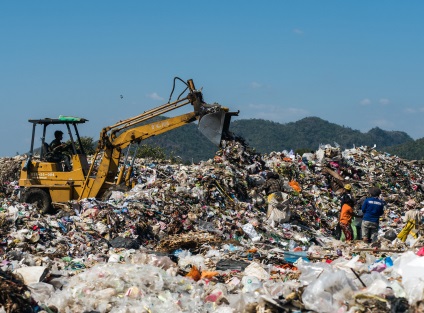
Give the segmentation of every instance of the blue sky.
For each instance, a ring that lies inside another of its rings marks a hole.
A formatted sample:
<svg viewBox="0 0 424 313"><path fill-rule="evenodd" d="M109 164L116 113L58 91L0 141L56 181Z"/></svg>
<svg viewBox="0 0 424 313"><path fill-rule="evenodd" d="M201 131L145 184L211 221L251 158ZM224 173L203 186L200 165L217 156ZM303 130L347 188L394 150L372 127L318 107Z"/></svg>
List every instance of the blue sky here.
<svg viewBox="0 0 424 313"><path fill-rule="evenodd" d="M308 116L316 116L328 121L365 132L377 126L385 130L404 131L415 139L424 137L424 34L424 1L248 1L97 1L0 1L0 99L2 114L0 148L0 156L12 156L29 150L31 125L27 120L62 115L81 116L90 120L80 128L80 134L97 139L102 128L167 102L171 91L173 78L193 79L197 88L202 88L206 102L217 102L235 111L240 110L240 119L261 118L283 123L292 122ZM177 83L177 91L182 91L183 86ZM53 139L52 134L47 137L48 141Z"/></svg>

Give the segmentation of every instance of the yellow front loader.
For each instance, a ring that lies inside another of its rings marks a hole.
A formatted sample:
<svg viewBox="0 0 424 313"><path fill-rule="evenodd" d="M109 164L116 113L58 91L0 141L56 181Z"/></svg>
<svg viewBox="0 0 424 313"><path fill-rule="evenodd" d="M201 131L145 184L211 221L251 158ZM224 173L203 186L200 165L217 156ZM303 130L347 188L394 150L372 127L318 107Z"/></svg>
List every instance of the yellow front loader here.
<svg viewBox="0 0 424 313"><path fill-rule="evenodd" d="M169 131L197 120L199 130L210 140L217 145L220 145L222 139L230 134L229 127L231 116L238 115L238 112L229 112L228 108L223 107L217 104L211 105L205 103L201 91L196 90L194 84L191 79L186 82L177 77L174 80L174 86L177 79L183 82L186 87L182 95L175 101L167 103L102 129L95 154L91 157L93 161L89 165L78 130L77 126L88 121L83 118L61 116L57 119L30 119L29 122L33 124L32 138L30 152L27 160L22 163L19 184L21 188L21 202L34 204L43 213L49 212L52 207L52 203L66 203L72 200L78 200L86 198L96 198L100 199L109 191L120 185L128 185L128 175L123 175L125 166L120 168L120 164L123 150L133 143L139 143L143 140ZM52 125L65 127L70 139L70 155L72 167L71 171L64 171L63 165L52 157L45 139L47 128ZM182 107L190 103L193 110L188 113L155 122L147 123L153 118ZM42 125L41 149L39 158L34 156L34 141L37 125ZM187 92L187 96L181 96ZM96 160L100 160L97 164Z"/></svg>

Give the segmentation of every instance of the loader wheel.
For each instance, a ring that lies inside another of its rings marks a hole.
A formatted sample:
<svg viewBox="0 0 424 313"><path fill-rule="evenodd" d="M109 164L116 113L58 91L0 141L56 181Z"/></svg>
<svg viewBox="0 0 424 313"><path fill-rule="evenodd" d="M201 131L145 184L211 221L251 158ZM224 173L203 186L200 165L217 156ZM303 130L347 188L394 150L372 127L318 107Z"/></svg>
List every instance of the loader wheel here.
<svg viewBox="0 0 424 313"><path fill-rule="evenodd" d="M37 208L37 211L41 212L43 214L49 213L50 212L52 207L50 195L45 191L43 189L37 188L28 188L23 194L21 201L26 203L31 204Z"/></svg>

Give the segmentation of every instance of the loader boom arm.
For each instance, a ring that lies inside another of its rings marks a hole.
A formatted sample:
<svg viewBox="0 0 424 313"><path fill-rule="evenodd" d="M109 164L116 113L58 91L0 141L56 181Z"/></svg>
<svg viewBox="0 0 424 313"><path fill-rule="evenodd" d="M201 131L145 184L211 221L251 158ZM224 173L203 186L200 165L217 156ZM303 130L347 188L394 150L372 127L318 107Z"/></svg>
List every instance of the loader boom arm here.
<svg viewBox="0 0 424 313"><path fill-rule="evenodd" d="M119 163L121 156L121 152L132 143L138 143L150 137L164 133L197 120L199 120L199 130L208 137L211 132L215 138L217 133L220 140L223 131L227 131L229 122L224 123L224 118L227 114L236 115L238 113L228 113L228 109L219 105L209 105L204 102L202 92L195 90L193 80L188 80L186 84L189 92L187 96L176 101L168 103L147 111L139 115L119 122L115 124L102 129L97 149L94 158L95 159L100 152L104 152L96 174L93 176L94 168L94 161L90 166L87 177L84 183L82 192L79 198L99 197L108 189L114 185L116 176L119 170ZM184 106L190 103L193 107L193 112L188 113L148 124L144 124L148 120ZM210 119L205 118L207 126L200 128L200 122L204 116L220 114L223 118L218 119L220 123L211 123ZM217 128L210 132L209 130L214 127ZM201 129L207 129L206 133ZM216 138L212 140L216 142Z"/></svg>
<svg viewBox="0 0 424 313"><path fill-rule="evenodd" d="M191 112L186 114L170 118L160 121L141 126L135 127L131 129L125 131L115 138L111 142L114 147L119 147L121 150L125 148L131 143L141 141L153 136L161 134L174 129L192 122L196 120L196 114L193 112Z"/></svg>

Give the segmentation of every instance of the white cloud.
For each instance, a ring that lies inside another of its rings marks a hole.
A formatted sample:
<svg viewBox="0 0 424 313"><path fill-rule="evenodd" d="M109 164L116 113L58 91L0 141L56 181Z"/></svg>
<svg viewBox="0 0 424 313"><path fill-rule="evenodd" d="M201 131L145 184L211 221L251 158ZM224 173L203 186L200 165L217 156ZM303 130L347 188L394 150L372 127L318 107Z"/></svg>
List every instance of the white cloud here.
<svg viewBox="0 0 424 313"><path fill-rule="evenodd" d="M155 92L154 92L150 94L149 93L148 97L154 100L158 100L163 101L164 99Z"/></svg>
<svg viewBox="0 0 424 313"><path fill-rule="evenodd" d="M256 89L261 88L263 85L259 83L255 82L251 82L250 85L251 88Z"/></svg>
<svg viewBox="0 0 424 313"><path fill-rule="evenodd" d="M285 123L289 121L300 119L310 115L310 112L304 109L300 108L288 107L284 107L276 105L258 104L249 104L243 111L243 115L247 118L256 118L275 121L276 122Z"/></svg>
<svg viewBox="0 0 424 313"><path fill-rule="evenodd" d="M246 106L250 109L254 109L252 110L259 109L265 109L265 108L270 106L263 104L249 104Z"/></svg>
<svg viewBox="0 0 424 313"><path fill-rule="evenodd" d="M383 105L388 105L390 102L390 100L386 98L381 98L379 101L380 104Z"/></svg>
<svg viewBox="0 0 424 313"><path fill-rule="evenodd" d="M365 106L366 105L370 105L372 103L370 99L366 98L363 99L359 102L360 104Z"/></svg>
<svg viewBox="0 0 424 313"><path fill-rule="evenodd" d="M293 29L293 33L297 34L298 35L303 35L304 33L301 29L295 28L297 29Z"/></svg>
<svg viewBox="0 0 424 313"><path fill-rule="evenodd" d="M305 110L306 109L294 108L287 108L284 110L288 113L295 115L302 115L309 114L309 111Z"/></svg>
<svg viewBox="0 0 424 313"><path fill-rule="evenodd" d="M408 114L411 114L420 113L424 112L424 107L414 108L413 108L410 107L406 108L402 111Z"/></svg>

